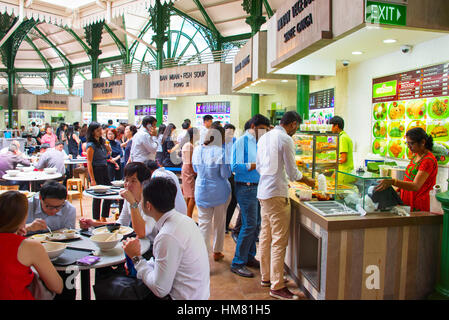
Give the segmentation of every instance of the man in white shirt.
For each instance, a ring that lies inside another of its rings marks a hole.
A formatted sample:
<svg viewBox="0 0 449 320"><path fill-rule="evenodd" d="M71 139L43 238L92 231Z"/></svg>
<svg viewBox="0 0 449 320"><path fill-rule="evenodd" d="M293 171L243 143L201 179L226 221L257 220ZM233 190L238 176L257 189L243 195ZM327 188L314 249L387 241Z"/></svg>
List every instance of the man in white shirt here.
<svg viewBox="0 0 449 320"><path fill-rule="evenodd" d="M288 180L304 182L311 187L315 187L315 180L306 177L298 170L295 159L294 143L292 137L299 128L302 120L298 112L288 111L282 118L280 124L259 139L257 152L256 169L260 175L257 196L261 205L261 230L259 238L259 244L261 261L261 285L265 287L271 286L270 296L285 300L298 300L299 296L291 293L285 285L283 278L285 253L288 242L291 211L288 190Z"/></svg>
<svg viewBox="0 0 449 320"><path fill-rule="evenodd" d="M180 213L187 215L187 207L185 199L183 198L183 194L179 182L179 178L172 172L164 168L159 166L157 162L152 160L147 160L149 161L145 161L145 164L151 173L151 178L162 177L171 179L176 185L177 191L175 202L175 209Z"/></svg>
<svg viewBox="0 0 449 320"><path fill-rule="evenodd" d="M140 241L136 239L129 239L124 241L123 246L125 252L134 262L138 277L150 289L152 298L159 299L167 296L174 300L208 300L210 295L210 273L209 260L206 246L199 229L193 220L188 217L177 212L174 208L175 199L177 190L175 185L169 178L153 178L144 186L143 195L143 209L145 213L155 219L158 233L155 239L153 252L154 257L147 261L140 256Z"/></svg>
<svg viewBox="0 0 449 320"><path fill-rule="evenodd" d="M210 115L205 115L203 118L203 125L204 126L200 127L200 134L199 145L202 145L206 136L207 132L211 127L213 122L213 117Z"/></svg>
<svg viewBox="0 0 449 320"><path fill-rule="evenodd" d="M131 149L130 153L130 157L128 163L133 162L143 162L146 160L155 160L156 156L157 149L159 144L157 138L157 127L156 129L157 122L156 118L150 116L145 116L142 121L142 126L137 133L133 136Z"/></svg>

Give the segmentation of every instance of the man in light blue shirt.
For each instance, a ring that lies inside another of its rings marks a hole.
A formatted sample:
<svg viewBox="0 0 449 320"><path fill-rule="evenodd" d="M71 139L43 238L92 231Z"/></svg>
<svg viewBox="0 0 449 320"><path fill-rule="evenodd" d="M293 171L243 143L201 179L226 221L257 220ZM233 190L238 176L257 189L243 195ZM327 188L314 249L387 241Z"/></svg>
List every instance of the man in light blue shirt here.
<svg viewBox="0 0 449 320"><path fill-rule="evenodd" d="M269 128L270 124L269 119L257 113L251 120L251 125L250 129L246 131L244 135L237 140L233 146L232 151L232 161L231 166L232 170L235 174L235 194L240 207L241 212L242 226L238 237L235 254L234 258L231 265L231 271L243 277L254 277L254 273L247 269L247 266L256 268L260 268L260 263L255 259L256 251L256 242L260 225L260 212L259 203L257 197L257 190L260 176L256 169L257 149L257 141Z"/></svg>
<svg viewBox="0 0 449 320"><path fill-rule="evenodd" d="M76 215L76 208L66 200L67 196L67 190L63 185L55 181L47 181L42 187L39 194L33 197L28 200L28 215L26 223L26 229L27 233L33 233L40 231L47 230L47 225L51 230L70 229L75 229Z"/></svg>

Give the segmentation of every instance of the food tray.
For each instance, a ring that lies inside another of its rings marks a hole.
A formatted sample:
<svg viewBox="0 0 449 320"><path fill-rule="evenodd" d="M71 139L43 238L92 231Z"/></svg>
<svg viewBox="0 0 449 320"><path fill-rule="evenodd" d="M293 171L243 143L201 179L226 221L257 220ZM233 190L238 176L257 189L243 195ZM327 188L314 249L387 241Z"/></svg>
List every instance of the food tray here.
<svg viewBox="0 0 449 320"><path fill-rule="evenodd" d="M324 202L304 202L304 204L316 212L325 217L348 216L360 216L360 214L354 210L348 207L346 207L340 203L335 201L326 201Z"/></svg>

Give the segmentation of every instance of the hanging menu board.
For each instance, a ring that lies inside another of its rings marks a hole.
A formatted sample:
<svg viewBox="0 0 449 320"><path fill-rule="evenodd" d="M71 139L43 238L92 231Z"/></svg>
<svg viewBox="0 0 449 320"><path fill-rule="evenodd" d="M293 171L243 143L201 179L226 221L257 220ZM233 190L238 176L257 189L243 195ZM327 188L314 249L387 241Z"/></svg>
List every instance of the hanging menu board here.
<svg viewBox="0 0 449 320"><path fill-rule="evenodd" d="M148 115L156 117L156 107L155 103L150 105L136 105L135 108L135 120L136 124L140 124L143 118ZM164 124L168 124L168 104L163 104L163 122Z"/></svg>
<svg viewBox="0 0 449 320"><path fill-rule="evenodd" d="M230 123L230 102L228 101L226 102L202 102L196 103L196 125L200 127L203 123L203 116L208 114L212 116L214 121L221 121L223 125L229 123Z"/></svg>
<svg viewBox="0 0 449 320"><path fill-rule="evenodd" d="M38 110L68 110L68 96L64 95L53 95L50 94L46 95L42 95L38 96L38 102L37 104Z"/></svg>
<svg viewBox="0 0 449 320"><path fill-rule="evenodd" d="M434 154L437 158L440 165L448 165L449 159L449 63L438 65L380 78L373 80L373 153L388 157L400 159L410 159L414 156L405 145L405 135L408 130L417 127L422 127L435 141Z"/></svg>
<svg viewBox="0 0 449 320"><path fill-rule="evenodd" d="M309 109L310 113L309 116L310 120L315 121L319 124L324 124L334 116L334 88L330 89L312 93L310 93L309 98Z"/></svg>

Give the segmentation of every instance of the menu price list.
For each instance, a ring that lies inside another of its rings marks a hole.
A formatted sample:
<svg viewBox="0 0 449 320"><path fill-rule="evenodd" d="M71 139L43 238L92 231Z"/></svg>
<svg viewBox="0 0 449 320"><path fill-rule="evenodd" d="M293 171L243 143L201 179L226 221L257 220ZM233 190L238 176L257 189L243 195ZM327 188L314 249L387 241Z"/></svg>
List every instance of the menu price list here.
<svg viewBox="0 0 449 320"><path fill-rule="evenodd" d="M324 109L334 108L334 89L332 88L333 89L329 89L313 93L310 94L309 103L309 109L311 110Z"/></svg>
<svg viewBox="0 0 449 320"><path fill-rule="evenodd" d="M448 95L449 91L449 64L448 63L411 71L373 80L374 85L388 81L397 80L397 89L394 95L383 97L373 97L373 103L384 102L388 102L398 100L407 100L423 98L433 98Z"/></svg>

